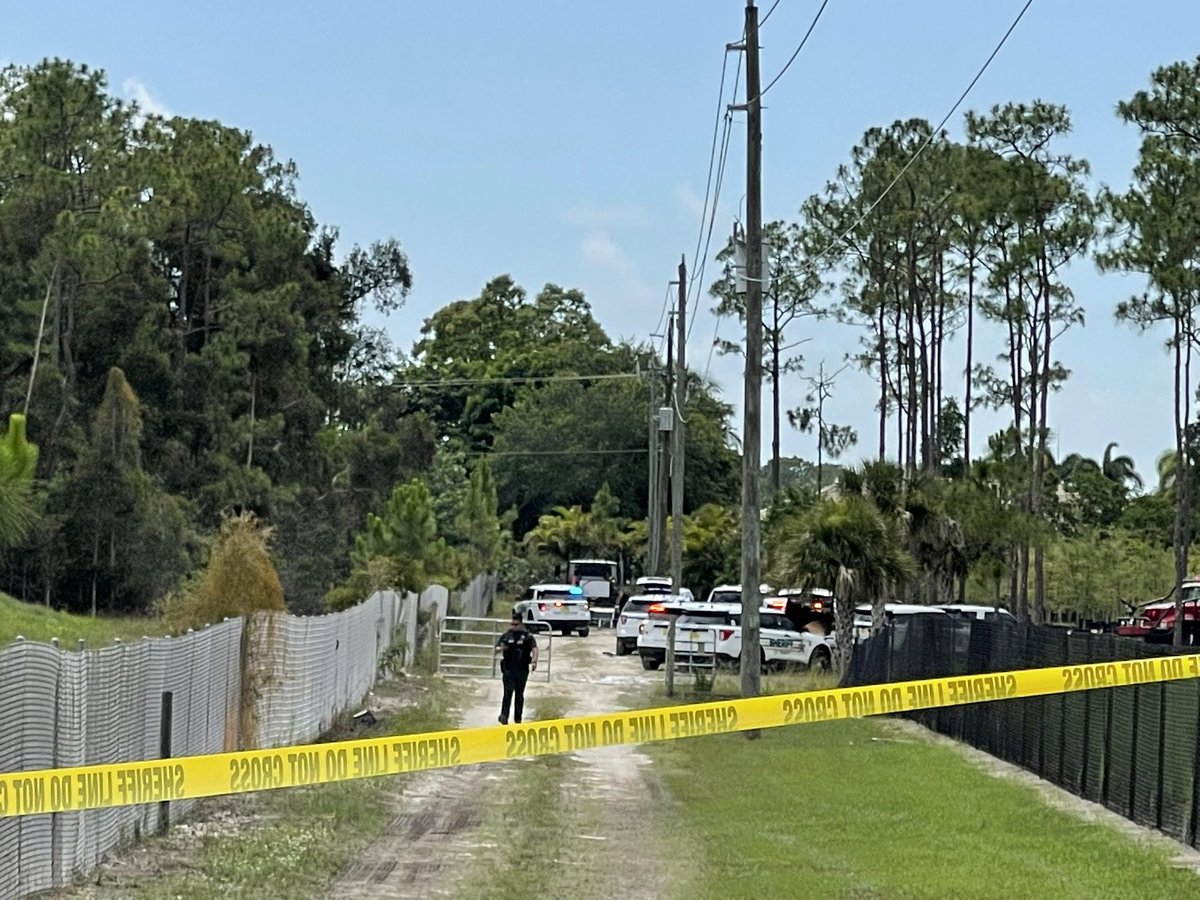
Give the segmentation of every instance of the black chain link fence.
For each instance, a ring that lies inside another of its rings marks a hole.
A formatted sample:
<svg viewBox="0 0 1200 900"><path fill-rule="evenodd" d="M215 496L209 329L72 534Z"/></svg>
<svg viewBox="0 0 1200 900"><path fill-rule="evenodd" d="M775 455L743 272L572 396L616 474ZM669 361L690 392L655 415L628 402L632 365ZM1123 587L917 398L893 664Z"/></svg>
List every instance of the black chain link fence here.
<svg viewBox="0 0 1200 900"><path fill-rule="evenodd" d="M1091 690L1037 698L1005 700L905 713L906 718L1022 767L1071 792L1199 849L1198 820L1200 805L1200 679L1187 680ZM1072 633L1063 628L932 616L899 617L884 631L856 645L852 666L841 682L848 686L1045 667L1069 667L1086 663L1123 663L1182 652L1195 652L1108 634Z"/></svg>

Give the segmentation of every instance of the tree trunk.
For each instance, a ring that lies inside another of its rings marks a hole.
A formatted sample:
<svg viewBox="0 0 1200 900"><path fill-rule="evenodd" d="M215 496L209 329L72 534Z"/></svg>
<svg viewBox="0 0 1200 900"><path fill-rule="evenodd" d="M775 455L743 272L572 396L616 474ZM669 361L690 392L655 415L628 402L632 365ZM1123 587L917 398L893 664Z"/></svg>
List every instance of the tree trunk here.
<svg viewBox="0 0 1200 900"><path fill-rule="evenodd" d="M845 675L850 666L854 645L854 634L853 621L856 602L852 591L840 586L836 591L835 604L835 631L838 637L834 642L832 658L834 668L841 675Z"/></svg>
<svg viewBox="0 0 1200 900"><path fill-rule="evenodd" d="M882 588L872 597L871 610L871 631L872 635L877 634L883 630L886 624L886 604L889 600L888 595L889 593L886 588Z"/></svg>
<svg viewBox="0 0 1200 900"><path fill-rule="evenodd" d="M879 461L884 461L886 456L886 427L889 404L888 399L889 380L888 373L888 361L886 347L886 338L885 305L881 301L879 305L878 336L879 370L880 380L879 419L879 434L878 457Z"/></svg>
<svg viewBox="0 0 1200 900"><path fill-rule="evenodd" d="M970 477L971 461L971 446L970 431L972 408L973 369L974 295L975 272L974 265L974 253L968 255L967 309L966 314L966 353L965 394L963 416L963 474L964 480Z"/></svg>
<svg viewBox="0 0 1200 900"><path fill-rule="evenodd" d="M189 303L190 223L185 225L182 253L181 273L177 296L178 336L176 350L176 362L177 368L181 368L186 357L186 344L188 327Z"/></svg>
<svg viewBox="0 0 1200 900"><path fill-rule="evenodd" d="M778 302L772 303L774 328L771 345L772 411L772 426L771 485L771 499L777 497L781 488L780 457L780 339Z"/></svg>
<svg viewBox="0 0 1200 900"><path fill-rule="evenodd" d="M1191 335L1177 316L1175 320L1175 387L1176 475L1176 512L1173 533L1173 548L1175 568L1175 616L1173 642L1175 646L1182 646L1185 638L1184 627L1183 583L1188 576L1192 513L1190 416L1191 383L1190 376Z"/></svg>
<svg viewBox="0 0 1200 900"><path fill-rule="evenodd" d="M246 463L246 468L250 468L253 464L254 441L256 402L256 374L252 372L250 379L250 389L251 393L249 417L250 415L248 445Z"/></svg>

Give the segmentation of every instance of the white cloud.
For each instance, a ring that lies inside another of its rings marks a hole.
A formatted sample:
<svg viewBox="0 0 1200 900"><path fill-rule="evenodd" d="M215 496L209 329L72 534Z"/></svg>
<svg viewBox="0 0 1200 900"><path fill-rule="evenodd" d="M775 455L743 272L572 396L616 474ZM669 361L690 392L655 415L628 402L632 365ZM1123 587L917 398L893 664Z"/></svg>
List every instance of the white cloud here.
<svg viewBox="0 0 1200 900"><path fill-rule="evenodd" d="M597 267L605 269L628 278L637 278L637 267L623 250L604 231L594 231L585 236L579 246L586 262Z"/></svg>
<svg viewBox="0 0 1200 900"><path fill-rule="evenodd" d="M610 227L633 226L644 226L649 224L649 216L645 208L637 204L628 203L604 206L576 205L567 210L563 217L566 223L582 228L596 230Z"/></svg>
<svg viewBox="0 0 1200 900"><path fill-rule="evenodd" d="M155 115L168 117L172 114L168 107L157 98L143 82L135 78L126 78L122 84L122 88L125 98L135 103L144 115Z"/></svg>
<svg viewBox="0 0 1200 900"><path fill-rule="evenodd" d="M684 210L691 216L698 218L705 214L705 200L689 183L678 186L675 191L675 199Z"/></svg>

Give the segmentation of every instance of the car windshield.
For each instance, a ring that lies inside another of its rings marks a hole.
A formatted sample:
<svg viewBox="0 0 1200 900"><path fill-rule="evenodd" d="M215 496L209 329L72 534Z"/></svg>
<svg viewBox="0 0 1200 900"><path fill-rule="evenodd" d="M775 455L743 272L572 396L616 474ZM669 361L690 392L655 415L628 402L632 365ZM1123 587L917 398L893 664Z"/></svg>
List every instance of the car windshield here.
<svg viewBox="0 0 1200 900"><path fill-rule="evenodd" d="M639 597L637 598L632 598L626 603L625 608L628 611L645 611L653 604L659 601L646 597Z"/></svg>
<svg viewBox="0 0 1200 900"><path fill-rule="evenodd" d="M574 576L592 578L610 578L614 573L615 567L600 563L576 563L573 568Z"/></svg>
<svg viewBox="0 0 1200 900"><path fill-rule="evenodd" d="M741 599L740 591L713 591L708 601L715 603L738 603Z"/></svg>
<svg viewBox="0 0 1200 900"><path fill-rule="evenodd" d="M1184 602L1200 600L1200 585L1194 585L1183 588L1182 597Z"/></svg>
<svg viewBox="0 0 1200 900"><path fill-rule="evenodd" d="M583 599L579 595L571 593L565 590L560 591L544 591L540 592L540 600L579 600Z"/></svg>

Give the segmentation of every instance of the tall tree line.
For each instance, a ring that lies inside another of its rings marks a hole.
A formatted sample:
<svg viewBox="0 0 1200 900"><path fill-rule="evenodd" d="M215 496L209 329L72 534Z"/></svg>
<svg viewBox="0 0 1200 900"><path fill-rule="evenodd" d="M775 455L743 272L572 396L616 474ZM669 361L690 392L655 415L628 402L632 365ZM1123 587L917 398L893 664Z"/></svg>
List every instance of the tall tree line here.
<svg viewBox="0 0 1200 900"><path fill-rule="evenodd" d="M0 496L0 591L77 610L147 610L198 566L227 517L251 512L270 527L288 604L304 612L350 601L380 573L408 584L425 572L467 578L466 568L496 565L505 531L521 537L550 507L585 502L606 479L623 516L645 516L647 348L609 339L580 291L551 284L532 294L504 275L490 281L477 297L454 300L430 316L404 356L385 332L363 323L368 308L386 314L405 302L414 281L408 257L394 237L344 249L336 228L318 223L300 195L298 168L248 132L214 121L150 115L112 96L102 71L57 59L0 69L0 414L18 413L12 432L38 449L32 481ZM688 509L734 497L736 464L725 404L694 375L688 402L690 455L700 462L688 496ZM430 553L413 555L412 543L434 526Z"/></svg>

